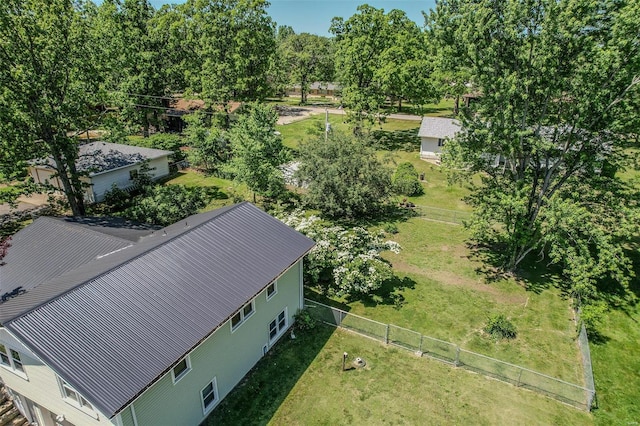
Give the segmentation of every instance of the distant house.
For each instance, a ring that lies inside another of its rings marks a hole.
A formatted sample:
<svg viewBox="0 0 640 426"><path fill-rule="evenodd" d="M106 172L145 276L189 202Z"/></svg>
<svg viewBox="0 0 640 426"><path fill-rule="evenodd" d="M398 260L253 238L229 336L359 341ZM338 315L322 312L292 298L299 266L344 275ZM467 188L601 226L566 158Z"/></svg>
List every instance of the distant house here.
<svg viewBox="0 0 640 426"><path fill-rule="evenodd" d="M163 229L154 229L106 218L76 219L42 217L13 236L12 245L3 261L0 292L4 296L0 305L0 378L27 419L42 426L147 425L198 425L290 328L295 312L303 306L302 259L315 243L247 202L190 217Z"/></svg>
<svg viewBox="0 0 640 426"><path fill-rule="evenodd" d="M311 96L322 96L333 97L338 95L339 88L336 83L326 82L314 82L309 84L309 90L307 94ZM301 96L301 85L298 84L293 86L287 91L287 95L292 96Z"/></svg>
<svg viewBox="0 0 640 426"><path fill-rule="evenodd" d="M102 201L106 192L115 184L120 188L126 190L132 186L134 178L139 171L142 163L148 160L152 178L157 179L169 175L169 157L174 152L163 150L103 142L95 142L79 145L79 157L76 164L78 171L89 174L81 179L88 184L85 193L85 201L92 203ZM49 183L62 190L62 184L56 174L52 158L33 162L29 168L29 173L36 183Z"/></svg>
<svg viewBox="0 0 640 426"><path fill-rule="evenodd" d="M423 117L421 125L418 134L421 141L420 158L431 160L439 160L442 150L447 140L454 138L457 132L461 131L461 125L459 121L454 119L435 117Z"/></svg>

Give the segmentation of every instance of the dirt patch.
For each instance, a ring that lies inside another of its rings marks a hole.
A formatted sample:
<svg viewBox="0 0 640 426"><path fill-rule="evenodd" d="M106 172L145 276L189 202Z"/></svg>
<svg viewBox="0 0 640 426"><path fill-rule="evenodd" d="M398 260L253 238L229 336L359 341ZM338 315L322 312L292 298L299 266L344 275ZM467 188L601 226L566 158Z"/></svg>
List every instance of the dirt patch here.
<svg viewBox="0 0 640 426"><path fill-rule="evenodd" d="M462 276L450 271L427 270L419 267L396 260L393 263L393 268L400 272L420 275L439 282L443 284L468 289L486 294L490 296L498 302L516 305L527 303L527 298L523 296L504 294L501 290L490 284L483 283L480 279L475 280Z"/></svg>

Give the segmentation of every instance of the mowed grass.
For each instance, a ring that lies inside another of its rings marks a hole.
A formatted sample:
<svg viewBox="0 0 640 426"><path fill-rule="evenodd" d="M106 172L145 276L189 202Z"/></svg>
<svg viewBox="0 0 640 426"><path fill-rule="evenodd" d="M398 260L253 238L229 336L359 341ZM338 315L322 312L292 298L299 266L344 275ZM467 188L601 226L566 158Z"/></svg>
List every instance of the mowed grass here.
<svg viewBox="0 0 640 426"><path fill-rule="evenodd" d="M277 130L281 132L284 145L295 150L303 141L315 140L323 136L325 121L325 114L316 114L304 119L287 124L277 125ZM420 121L404 120L388 118L383 122L372 126L371 131L377 130L390 131L397 131L418 129L420 125ZM350 124L346 122L346 115L329 114L329 122L333 131L337 131L350 134L351 130Z"/></svg>
<svg viewBox="0 0 640 426"><path fill-rule="evenodd" d="M391 347L349 332L321 325L309 332L299 332L296 340L284 339L263 358L247 377L212 413L204 424L209 425L263 424L284 425L297 425L460 424L486 425L505 424L547 425L552 424L588 425L593 423L591 415L569 407L538 394L426 358L420 358L407 351ZM348 352L347 368L356 357L362 357L366 362L366 367L341 372L343 352Z"/></svg>
<svg viewBox="0 0 640 426"><path fill-rule="evenodd" d="M640 421L640 358L639 354L640 338L640 305L627 307L623 310L613 310L608 313L599 336L592 336L590 344L598 403L598 409L593 412L597 425L637 425Z"/></svg>
<svg viewBox="0 0 640 426"><path fill-rule="evenodd" d="M579 385L583 385L583 371L579 360L573 316L567 300L562 298L553 286L535 292L526 290L525 285L512 279L500 279L490 282L485 274L480 271L484 265L473 256L466 244L467 232L464 227L416 218L398 224L399 233L390 237L404 247L400 254L387 253L385 257L391 262L397 277L372 297L347 303L349 312L385 323L394 324L433 337L454 343L465 349L525 367ZM518 332L517 338L509 341L495 341L482 331L492 314L504 314L514 323Z"/></svg>

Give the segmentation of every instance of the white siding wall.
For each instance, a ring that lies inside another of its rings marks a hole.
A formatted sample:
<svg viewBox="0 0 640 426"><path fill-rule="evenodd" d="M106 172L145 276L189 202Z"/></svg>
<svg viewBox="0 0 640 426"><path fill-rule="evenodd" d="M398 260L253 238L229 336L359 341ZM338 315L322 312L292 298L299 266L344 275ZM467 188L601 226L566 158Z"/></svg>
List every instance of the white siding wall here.
<svg viewBox="0 0 640 426"><path fill-rule="evenodd" d="M21 344L3 328L0 328L0 342L6 346L19 352L26 372L27 379L0 365L0 380L14 392L26 397L47 410L59 415L64 415L66 420L71 424L79 426L111 425L112 423L104 415L97 413L97 419L66 402L62 397L62 393L55 373L40 361L26 348Z"/></svg>
<svg viewBox="0 0 640 426"><path fill-rule="evenodd" d="M105 192L111 189L112 184L115 183L122 189L132 186L132 181L130 175L131 170L140 170L140 165L136 164L128 167L125 167L108 172L92 176L91 178L93 186L93 195L95 202L101 202L104 198ZM153 179L157 179L169 175L168 157L159 158L149 161L150 173Z"/></svg>
<svg viewBox="0 0 640 426"><path fill-rule="evenodd" d="M134 426L131 410L133 405L138 425L177 425L186 426L199 424L207 417L203 412L200 391L215 377L220 401L239 383L246 374L263 356L262 348L266 344L268 349L275 341L269 342L269 323L286 309L287 327L291 326L296 311L300 308L301 272L302 260L277 279L277 293L267 301L265 289L255 299L255 312L232 332L228 321L190 353L191 370L175 385L170 372L148 389L122 412L123 426ZM286 338L287 334L284 330L281 335Z"/></svg>
<svg viewBox="0 0 640 426"><path fill-rule="evenodd" d="M438 138L422 137L421 140L421 150L420 154L421 158L431 158L433 159L438 158L442 151L442 146L438 146Z"/></svg>

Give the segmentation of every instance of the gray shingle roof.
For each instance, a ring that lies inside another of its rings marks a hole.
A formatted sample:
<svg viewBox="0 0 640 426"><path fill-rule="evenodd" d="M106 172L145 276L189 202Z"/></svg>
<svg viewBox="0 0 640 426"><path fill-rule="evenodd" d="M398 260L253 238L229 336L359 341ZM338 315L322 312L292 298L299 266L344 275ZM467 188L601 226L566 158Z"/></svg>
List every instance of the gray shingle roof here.
<svg viewBox="0 0 640 426"><path fill-rule="evenodd" d="M69 287L66 292L7 322L5 326L65 380L82 394L104 414L111 418L166 372L189 351L231 317L238 309L314 247L311 240L248 203L242 203L235 206L192 217L145 237L138 243L63 274L37 289L63 284ZM11 300L24 298L28 293Z"/></svg>
<svg viewBox="0 0 640 426"><path fill-rule="evenodd" d="M104 172L138 163L144 160L149 160L159 158L173 154L171 151L127 145L104 142L99 141L81 145L79 147L78 158L76 165L79 172L89 172L90 175L96 175ZM53 159L48 159L36 161L35 164L43 164L46 166L53 166Z"/></svg>
<svg viewBox="0 0 640 426"><path fill-rule="evenodd" d="M428 137L442 139L449 138L453 138L457 132L461 131L461 125L459 121L455 119L436 117L423 117L421 125L418 134L419 137Z"/></svg>

